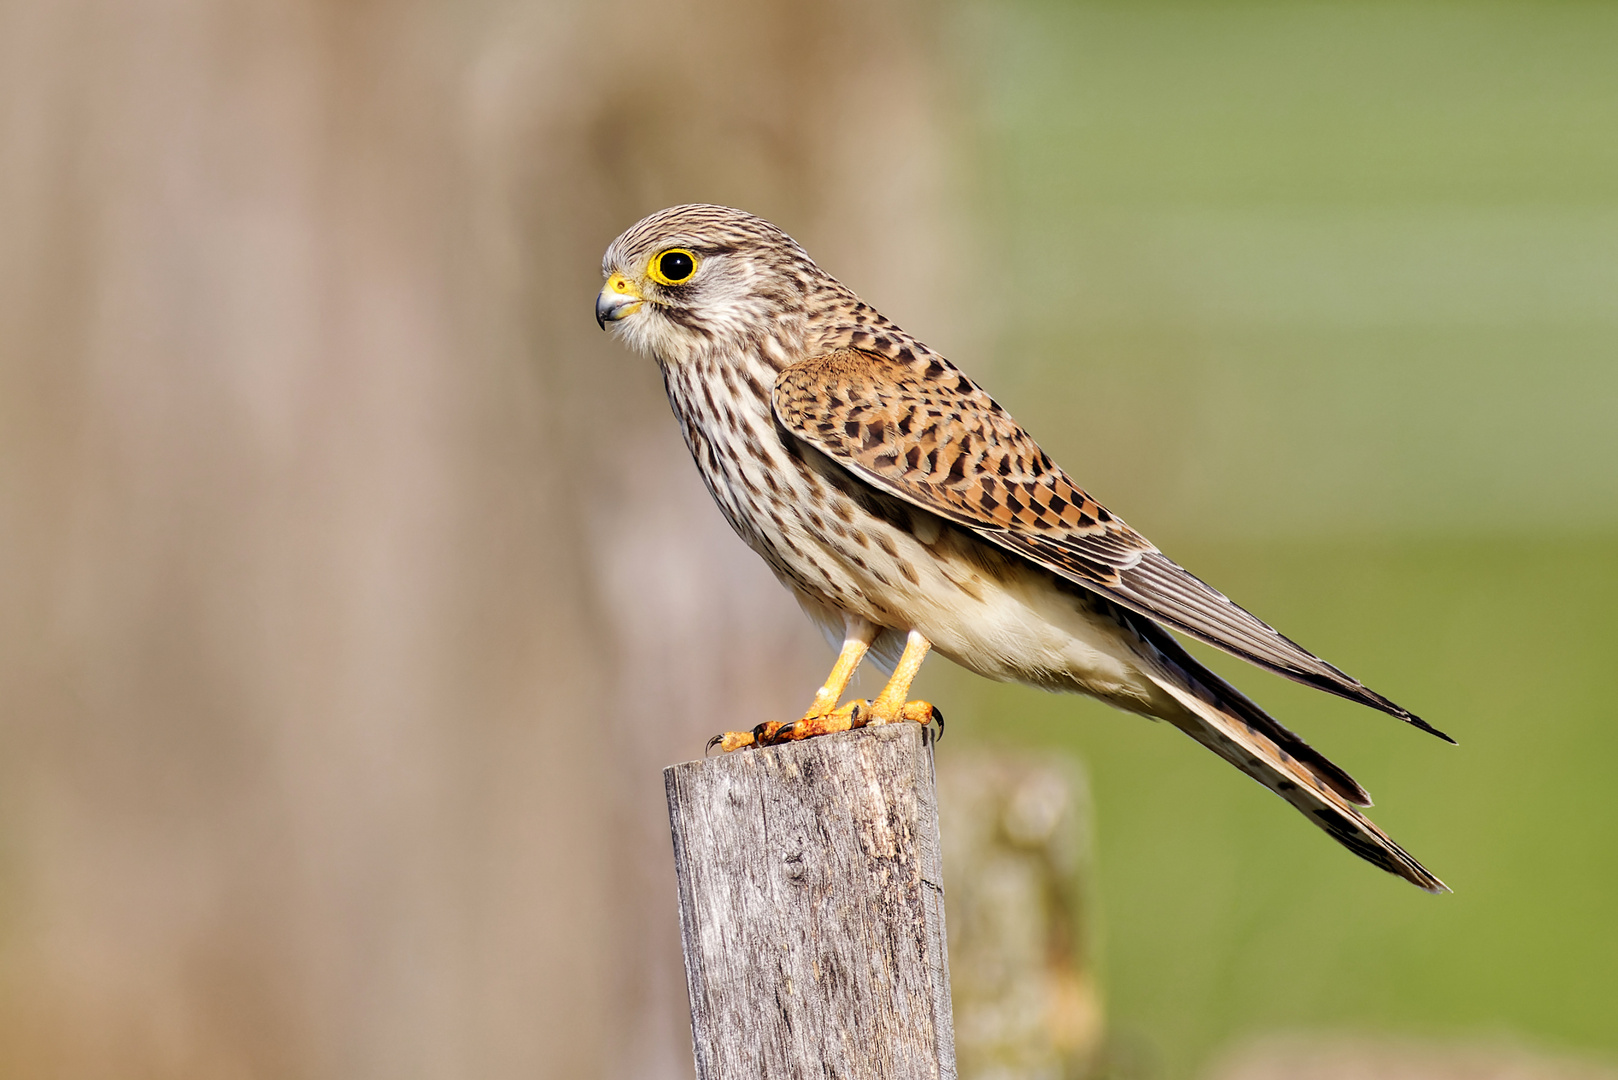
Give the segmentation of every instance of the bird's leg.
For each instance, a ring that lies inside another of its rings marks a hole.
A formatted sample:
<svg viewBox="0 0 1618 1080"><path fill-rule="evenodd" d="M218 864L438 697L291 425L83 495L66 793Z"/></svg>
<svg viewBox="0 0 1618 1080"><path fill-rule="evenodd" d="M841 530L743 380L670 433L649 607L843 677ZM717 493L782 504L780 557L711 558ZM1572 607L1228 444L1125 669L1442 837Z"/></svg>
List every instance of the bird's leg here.
<svg viewBox="0 0 1618 1080"><path fill-rule="evenodd" d="M868 621L848 614L845 618L845 639L838 658L825 682L818 691L802 720L812 720L835 712L840 699L879 631L878 627Z"/></svg>
<svg viewBox="0 0 1618 1080"><path fill-rule="evenodd" d="M837 661L803 717L794 723L767 722L748 732L727 732L710 740L709 747L718 746L726 752L752 745L774 743L863 726L863 715L868 703L856 701L839 709L836 705L880 629L876 625L848 613L845 617L845 639Z"/></svg>
<svg viewBox="0 0 1618 1080"><path fill-rule="evenodd" d="M913 630L908 634L905 648L887 684L873 703L864 722L868 724L881 724L910 721L926 724L934 720L943 725L942 713L925 701L906 702L908 692L931 647L930 642L917 631Z"/></svg>

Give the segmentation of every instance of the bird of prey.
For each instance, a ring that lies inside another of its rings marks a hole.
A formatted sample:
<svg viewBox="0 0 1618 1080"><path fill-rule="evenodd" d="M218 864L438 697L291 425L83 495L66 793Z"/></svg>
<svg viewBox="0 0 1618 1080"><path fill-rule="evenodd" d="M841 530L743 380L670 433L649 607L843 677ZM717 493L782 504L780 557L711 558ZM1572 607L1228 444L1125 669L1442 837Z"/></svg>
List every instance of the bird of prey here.
<svg viewBox="0 0 1618 1080"><path fill-rule="evenodd" d="M1447 887L1360 812L1371 799L1348 774L1191 656L1170 631L1189 635L1291 679L1379 710L1452 742L1426 722L1300 647L1183 569L1075 484L998 403L957 367L888 320L822 269L783 230L751 213L698 203L654 212L612 241L605 254L596 320L637 351L656 360L686 444L710 494L727 520L842 651L802 718L717 737L726 751L884 722L943 720L930 704L905 699L929 649L984 677L1091 695L1115 707L1172 724L1286 800L1358 856L1433 893ZM868 654L892 676L877 698L838 705L852 673Z"/></svg>

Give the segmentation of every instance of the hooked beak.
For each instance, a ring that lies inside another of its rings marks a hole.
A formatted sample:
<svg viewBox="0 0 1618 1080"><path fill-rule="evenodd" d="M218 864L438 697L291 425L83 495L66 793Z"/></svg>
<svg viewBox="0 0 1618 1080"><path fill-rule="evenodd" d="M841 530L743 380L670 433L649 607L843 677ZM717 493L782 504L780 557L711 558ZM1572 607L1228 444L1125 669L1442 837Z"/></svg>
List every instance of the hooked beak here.
<svg viewBox="0 0 1618 1080"><path fill-rule="evenodd" d="M596 298L595 311L598 324L604 330L608 322L618 321L634 313L644 302L635 284L619 273L612 273Z"/></svg>

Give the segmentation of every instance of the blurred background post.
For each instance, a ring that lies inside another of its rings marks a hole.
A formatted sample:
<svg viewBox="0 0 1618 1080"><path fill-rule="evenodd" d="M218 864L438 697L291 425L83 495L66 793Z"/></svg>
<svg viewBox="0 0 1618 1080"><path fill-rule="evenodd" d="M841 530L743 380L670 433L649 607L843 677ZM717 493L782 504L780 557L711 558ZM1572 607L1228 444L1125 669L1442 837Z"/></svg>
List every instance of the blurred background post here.
<svg viewBox="0 0 1618 1080"><path fill-rule="evenodd" d="M1164 1077L1302 1075L1302 1068L1464 1070L1482 1047L1514 1046L1510 1076L1596 1074L1618 1049L1617 849L1610 662L1618 636L1618 7L1605 4L1146 3L707 0L589 4L549 0L0 0L0 1077L688 1077L691 1063L660 770L723 729L793 714L824 672L824 646L706 502L651 369L604 338L589 315L604 245L645 212L683 200L728 202L776 219L858 292L978 376L1088 488L1199 574L1299 640L1455 733L1459 750L1235 664L1214 663L1367 783L1385 825L1458 889L1438 902L1367 870L1182 738L1095 705L952 677L938 660L923 691L951 716L941 761L1005 744L1082 755L1092 776L1096 1011L1137 1072Z"/></svg>

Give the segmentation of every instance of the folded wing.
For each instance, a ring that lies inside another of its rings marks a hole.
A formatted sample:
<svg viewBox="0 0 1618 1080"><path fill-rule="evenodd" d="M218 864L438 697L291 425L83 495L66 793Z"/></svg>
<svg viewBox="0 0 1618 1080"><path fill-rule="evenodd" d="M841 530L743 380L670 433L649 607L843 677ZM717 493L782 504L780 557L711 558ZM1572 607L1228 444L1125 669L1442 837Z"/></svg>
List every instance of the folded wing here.
<svg viewBox="0 0 1618 1080"><path fill-rule="evenodd" d="M876 488L969 529L987 541L1172 628L1287 677L1380 710L1451 742L1448 736L1286 638L1172 561L1073 483L991 397L942 357L905 350L891 358L851 347L801 361L783 370L772 393L776 420L787 431Z"/></svg>

